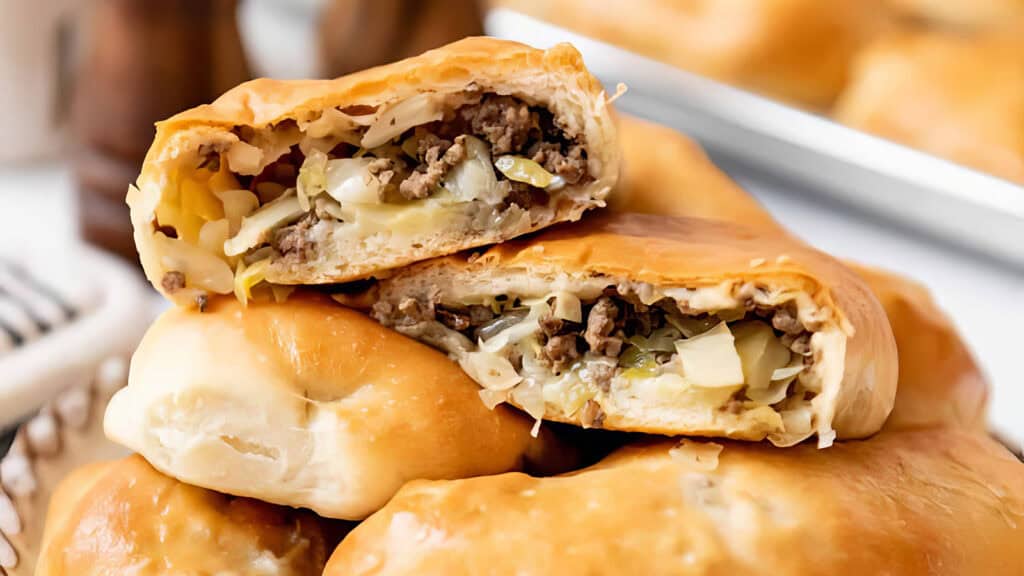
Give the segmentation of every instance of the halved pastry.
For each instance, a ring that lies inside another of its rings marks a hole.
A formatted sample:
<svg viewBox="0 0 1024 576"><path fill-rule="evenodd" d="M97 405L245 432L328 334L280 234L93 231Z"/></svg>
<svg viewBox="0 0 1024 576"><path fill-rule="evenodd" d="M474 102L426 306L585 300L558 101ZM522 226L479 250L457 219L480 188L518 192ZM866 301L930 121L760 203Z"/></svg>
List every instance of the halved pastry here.
<svg viewBox="0 0 1024 576"><path fill-rule="evenodd" d="M323 284L366 278L415 261L501 241L563 221L577 220L585 210L601 206L617 179L619 158L608 98L575 49L565 43L545 51L491 38L469 38L406 60L328 81L252 81L233 89L214 102L161 122L137 183L128 194L137 247L149 280L178 304L200 303L211 294L237 293L244 299L249 286L263 280L275 284Z"/></svg>
<svg viewBox="0 0 1024 576"><path fill-rule="evenodd" d="M178 482L157 472L138 455L115 461L93 463L78 469L63 480L52 499L35 574L39 576L101 576L119 574L150 576L169 574L236 574L290 576L319 576L342 529L303 510L294 510L244 498L234 498Z"/></svg>
<svg viewBox="0 0 1024 576"><path fill-rule="evenodd" d="M132 361L128 386L114 396L106 411L105 428L108 438L141 454L159 471L193 485L285 505L310 508L324 517L359 520L380 507L407 481L422 478L456 478L521 469L559 471L575 464L573 454L547 429L532 437L530 420L511 408L491 412L479 402L477 386L444 356L327 299L297 294L285 304L250 305L245 311L234 298L213 299L204 313L178 307L165 313L149 329Z"/></svg>
<svg viewBox="0 0 1024 576"><path fill-rule="evenodd" d="M861 437L877 431L890 411L896 386L897 360L892 333L881 307L860 279L836 261L782 234L764 233L720 222L630 214L603 214L540 235L499 245L481 254L456 256L413 265L381 283L373 314L382 323L448 352L484 389L480 394L489 406L509 401L537 418L619 430L728 437L790 445L816 433L823 447L835 437Z"/></svg>
<svg viewBox="0 0 1024 576"><path fill-rule="evenodd" d="M865 280L885 310L896 341L899 357L899 382L893 409L884 426L885 430L941 426L960 427L983 432L988 428L987 415L989 384L953 323L934 300L927 288L907 278L878 269L852 264L852 269Z"/></svg>
<svg viewBox="0 0 1024 576"><path fill-rule="evenodd" d="M885 310L896 341L899 358L899 382L892 411L883 428L892 429L946 425L985 430L989 385L954 325L933 299L927 288L905 277L875 268L847 263L868 285ZM622 179L609 203L608 210L723 220L761 229L780 230L780 226L758 202L716 167L701 151L698 145L672 129L618 115L618 132L622 143L623 165ZM646 144L653 139L661 143L654 151Z"/></svg>
<svg viewBox="0 0 1024 576"><path fill-rule="evenodd" d="M882 575L976 576L1024 574L1024 465L993 439L970 431L942 429L887 432L863 441L843 442L824 452L807 445L784 449L732 442L666 441L625 447L594 466L560 477L536 479L517 473L447 482L419 482L407 484L384 508L354 529L333 553L323 576L363 576L513 574L576 576L635 574L664 576L777 575Z"/></svg>

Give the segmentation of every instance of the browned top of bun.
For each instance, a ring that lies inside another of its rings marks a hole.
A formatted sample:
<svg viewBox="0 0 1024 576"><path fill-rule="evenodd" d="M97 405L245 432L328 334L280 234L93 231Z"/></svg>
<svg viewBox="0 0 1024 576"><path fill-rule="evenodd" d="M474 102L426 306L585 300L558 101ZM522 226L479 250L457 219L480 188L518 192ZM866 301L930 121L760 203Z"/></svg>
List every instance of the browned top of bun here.
<svg viewBox="0 0 1024 576"><path fill-rule="evenodd" d="M751 227L779 229L779 225L763 206L713 163L698 144L676 130L629 116L618 115L618 132L623 154L623 172L618 186L609 199L609 209L614 211L689 217L735 222Z"/></svg>
<svg viewBox="0 0 1024 576"><path fill-rule="evenodd" d="M1024 573L1024 496L1024 466L992 439L969 432L950 429L888 432L864 441L840 442L825 451L806 444L786 449L743 443L706 444L685 439L674 451L675 440L624 448L593 467L561 477L541 479L515 474L448 482L419 482L408 485L383 509L355 529L332 555L324 576L418 574L662 574L685 575L734 574L922 574L955 576Z"/></svg>
<svg viewBox="0 0 1024 576"><path fill-rule="evenodd" d="M862 266L854 266L855 271L865 279L884 307L895 336L899 355L899 381L894 408L884 428L891 429L943 425L954 425L981 431L987 427L986 408L989 392L988 384L969 350L958 334L956 328L942 310L938 307L925 287L906 278L887 272Z"/></svg>
<svg viewBox="0 0 1024 576"><path fill-rule="evenodd" d="M285 505L310 508L326 518L361 519L382 505L408 480L456 478L550 465L560 471L573 462L572 455L547 428L532 438L530 419L506 406L489 410L480 399L477 385L443 354L383 326L321 295L299 292L284 303L251 304L247 309L231 297L213 299L205 312L176 308L166 311L149 329L133 359L128 385L113 398L106 412L105 429L109 438L145 456L160 471L197 486Z"/></svg>
<svg viewBox="0 0 1024 576"><path fill-rule="evenodd" d="M36 574L41 576L126 574L151 575L174 573L205 574L232 573L307 576L320 573L330 550L321 521L309 512L283 508L253 500L230 497L184 484L159 474L140 457L133 456L123 460L90 464L67 477L52 498Z"/></svg>

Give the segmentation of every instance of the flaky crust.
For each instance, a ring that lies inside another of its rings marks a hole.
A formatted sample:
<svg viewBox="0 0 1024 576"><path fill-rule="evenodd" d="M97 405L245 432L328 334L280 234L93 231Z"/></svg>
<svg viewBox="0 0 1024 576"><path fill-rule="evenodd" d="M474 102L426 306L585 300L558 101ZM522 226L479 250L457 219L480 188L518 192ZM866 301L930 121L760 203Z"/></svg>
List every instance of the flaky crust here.
<svg viewBox="0 0 1024 576"><path fill-rule="evenodd" d="M904 33L879 40L858 57L851 83L837 103L834 114L838 120L851 126L1009 180L1024 183L1024 68L1020 65L1024 50L1024 25L1016 33L979 37L939 32Z"/></svg>
<svg viewBox="0 0 1024 576"><path fill-rule="evenodd" d="M138 455L121 460L91 464L75 471L62 482L51 500L36 576L76 576L130 574L141 576L169 574L262 574L280 576L313 576L321 573L333 542L319 519L307 511L297 511L247 499L234 498L184 484L158 473Z"/></svg>
<svg viewBox="0 0 1024 576"><path fill-rule="evenodd" d="M423 294L433 289L441 292L504 274L524 274L542 283L564 274L579 280L597 275L660 286L715 287L725 282L765 284L787 292L807 295L819 308L831 311L834 324L846 335L844 368L836 389L824 391L816 402L818 423L829 422L840 438L859 438L878 431L890 411L896 387L897 357L893 336L881 306L864 283L842 264L786 235L746 228L725 222L635 214L605 213L589 217L578 224L557 226L537 236L505 242L479 255L453 256L409 267L382 283L381 298L397 302L405 294ZM622 420L613 428L672 434L698 433L709 435L714 431L653 426L651 422ZM731 437L750 437L737 432Z"/></svg>
<svg viewBox="0 0 1024 576"><path fill-rule="evenodd" d="M206 313L172 308L153 324L133 358L128 386L112 399L104 423L109 438L143 455L160 471L193 485L281 504L310 508L325 517L359 520L383 505L404 482L420 478L458 478L535 467L572 465L571 457L547 430L536 439L530 436L531 422L512 409L487 410L478 396L478 386L444 355L381 326L358 313L313 295L295 295L285 304L250 305L247 311L229 297L213 302Z"/></svg>
<svg viewBox="0 0 1024 576"><path fill-rule="evenodd" d="M885 429L898 429L933 426L953 426L982 431L987 428L986 416L989 386L979 367L951 321L937 305L925 287L904 277L877 269L856 265L852 268L867 282L885 309L896 340L899 357L899 383L893 410L885 424Z"/></svg>
<svg viewBox="0 0 1024 576"><path fill-rule="evenodd" d="M212 103L184 112L157 124L157 132L138 179L138 189L129 190L128 198L136 243L146 275L157 289L164 292L161 280L169 268L155 237L155 209L173 183L175 159L195 152L201 142L214 140L229 144L239 139L231 130L235 127L264 128L289 119L308 118L324 109L381 105L428 91L443 92L462 91L472 84L483 91L514 95L547 107L564 122L567 132L578 135L588 151L589 172L597 179L581 188L588 200L559 207L553 222L578 219L585 209L601 205L618 178L619 154L609 104L599 82L586 70L580 53L566 43L542 51L517 43L490 38L468 38L421 55L332 80L252 80L231 90ZM375 261L372 249L362 259L341 267L331 262L314 262L295 268L272 269L279 283L296 284L344 282L377 274L388 268L506 239L495 230L488 236L470 240L453 233L425 247L410 246L407 253L395 256L387 262ZM336 254L332 258L352 256Z"/></svg>
<svg viewBox="0 0 1024 576"><path fill-rule="evenodd" d="M496 0L494 4L514 9L679 67L812 108L824 108L831 104L846 82L849 64L857 49L889 21L881 0L717 0L701 2L677 2L669 0L642 0L630 2L608 2L600 0Z"/></svg>
<svg viewBox="0 0 1024 576"><path fill-rule="evenodd" d="M899 358L899 380L893 410L885 424L886 429L947 425L984 430L989 386L954 325L936 304L926 288L911 280L893 273L861 265L849 264L869 286L885 310L895 337ZM617 211L708 218L775 230L781 227L762 206L710 162L695 143L671 129L620 115L619 127L624 163L623 180L608 207Z"/></svg>
<svg viewBox="0 0 1024 576"><path fill-rule="evenodd" d="M927 574L935 576L1009 574L1024 573L1024 482L1024 466L990 438L955 429L886 433L864 441L839 443L824 452L806 444L786 449L726 442L714 465L714 448L688 440L671 455L674 441L625 448L593 467L563 477L540 479L514 474L449 482L417 482L404 487L386 507L356 528L332 555L324 576L427 574L648 574L653 575L800 574Z"/></svg>

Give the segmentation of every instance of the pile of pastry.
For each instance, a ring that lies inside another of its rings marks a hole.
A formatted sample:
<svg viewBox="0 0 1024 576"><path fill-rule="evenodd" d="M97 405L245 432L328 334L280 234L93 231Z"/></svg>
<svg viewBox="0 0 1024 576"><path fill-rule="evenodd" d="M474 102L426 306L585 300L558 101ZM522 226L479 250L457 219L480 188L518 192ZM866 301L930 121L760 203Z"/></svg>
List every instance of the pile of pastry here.
<svg viewBox="0 0 1024 576"><path fill-rule="evenodd" d="M489 0L495 7L509 8L678 67L829 115L844 124L1024 185L1024 11L1021 0L705 0L701 2L668 2L661 0L634 0L628 3L599 0Z"/></svg>
<svg viewBox="0 0 1024 576"><path fill-rule="evenodd" d="M609 99L568 44L543 50L475 37L404 61L329 81L254 81L160 124L142 173L128 196L137 247L149 280L176 305L152 325L132 359L128 386L115 395L105 414L106 435L138 455L81 469L66 480L52 501L37 574L801 574L1024 574L1024 466L985 432L986 385L948 323L919 286L879 272L846 266L789 235L682 137L665 129L613 117Z"/></svg>

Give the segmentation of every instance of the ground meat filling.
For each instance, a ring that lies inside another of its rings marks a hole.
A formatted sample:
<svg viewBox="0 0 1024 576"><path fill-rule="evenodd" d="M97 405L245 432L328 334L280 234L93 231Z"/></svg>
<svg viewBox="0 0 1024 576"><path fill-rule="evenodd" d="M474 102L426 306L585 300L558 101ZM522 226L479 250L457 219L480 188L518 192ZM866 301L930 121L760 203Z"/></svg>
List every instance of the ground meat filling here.
<svg viewBox="0 0 1024 576"><path fill-rule="evenodd" d="M372 159L365 169L380 183L378 198L383 203L399 204L425 199L442 190L446 176L469 157L468 137L478 138L489 146L492 163L501 155L511 155L532 160L568 185L579 185L594 180L588 171L587 152L575 135L569 136L549 110L506 95L486 94L473 90L445 97L450 106L440 120L411 128L386 144L367 150L349 142L339 143L326 154L328 160L359 157ZM268 234L263 243L250 249L254 251L267 244L278 252L278 256L296 264L313 257L316 251L315 235L308 232L321 221L336 222L343 218L337 202L326 193L314 197L308 213ZM256 194L260 206L269 204L296 187L307 157L297 144L254 176L235 175L241 186ZM558 193L506 178L497 168L494 175L498 182L497 201L490 199L497 218L514 209L529 212L533 207L549 207L553 196ZM199 151L198 167L213 170L220 166L223 149L204 144ZM250 127L240 126L232 131L243 141L259 145L262 134ZM298 130L295 121L287 120L270 128L270 132L281 133ZM494 226L492 221L482 217L471 225L483 229ZM176 290L177 278L168 278L167 292ZM176 230L170 228L164 232L170 237L176 237ZM568 350L568 342L557 346Z"/></svg>
<svg viewBox="0 0 1024 576"><path fill-rule="evenodd" d="M442 120L413 128L399 138L398 143L414 138L414 150L392 145L364 152L375 158L369 169L384 184L380 200L387 202L401 202L426 198L439 189L439 185L450 170L466 158L465 136L472 135L490 144L492 159L507 154L523 156L536 162L553 174L560 176L570 185L580 184L592 179L587 170L587 153L584 146L568 137L546 109L531 106L512 96L467 93L462 95L462 106L448 111ZM286 188L295 186L298 172L305 158L296 145L287 154L268 166L257 176L239 178L251 191L258 192L262 185L270 183ZM513 204L525 208L547 199L546 191L518 182L511 182L498 172L498 180L509 183L509 206ZM342 158L354 156L360 150L348 144L340 144L327 155L331 158ZM200 156L200 168L214 166L213 155L208 151ZM246 126L234 130L245 141L256 137ZM267 202L263 193L260 202Z"/></svg>
<svg viewBox="0 0 1024 576"><path fill-rule="evenodd" d="M681 319L709 328L721 320L706 313L696 313L685 305L666 298L650 305L643 304L633 295L622 295L612 286L598 298L582 302L582 321L577 322L556 318L549 314L540 318L538 361L558 375L576 367L583 357L587 358L586 379L606 393L618 371L628 366L625 352L633 346L628 339L635 336L648 338L656 331L669 326ZM522 320L527 314L526 307L514 307L498 315L488 306L457 306L435 303L426 304L407 297L398 307L377 308L374 314L385 323L398 326L437 322L463 335L468 343L485 340ZM795 305L791 302L772 308L757 306L751 301L745 303L745 315L729 321L762 319L773 327L779 340L794 353L803 355L805 364L810 362L810 333L798 318ZM735 398L723 406L722 410L737 413L741 410L744 400L743 392L738 392ZM601 415L595 406L586 407L588 425L599 425ZM654 357L658 364L668 363L674 357L672 352L657 352ZM521 365L521 358L509 358L518 370Z"/></svg>

